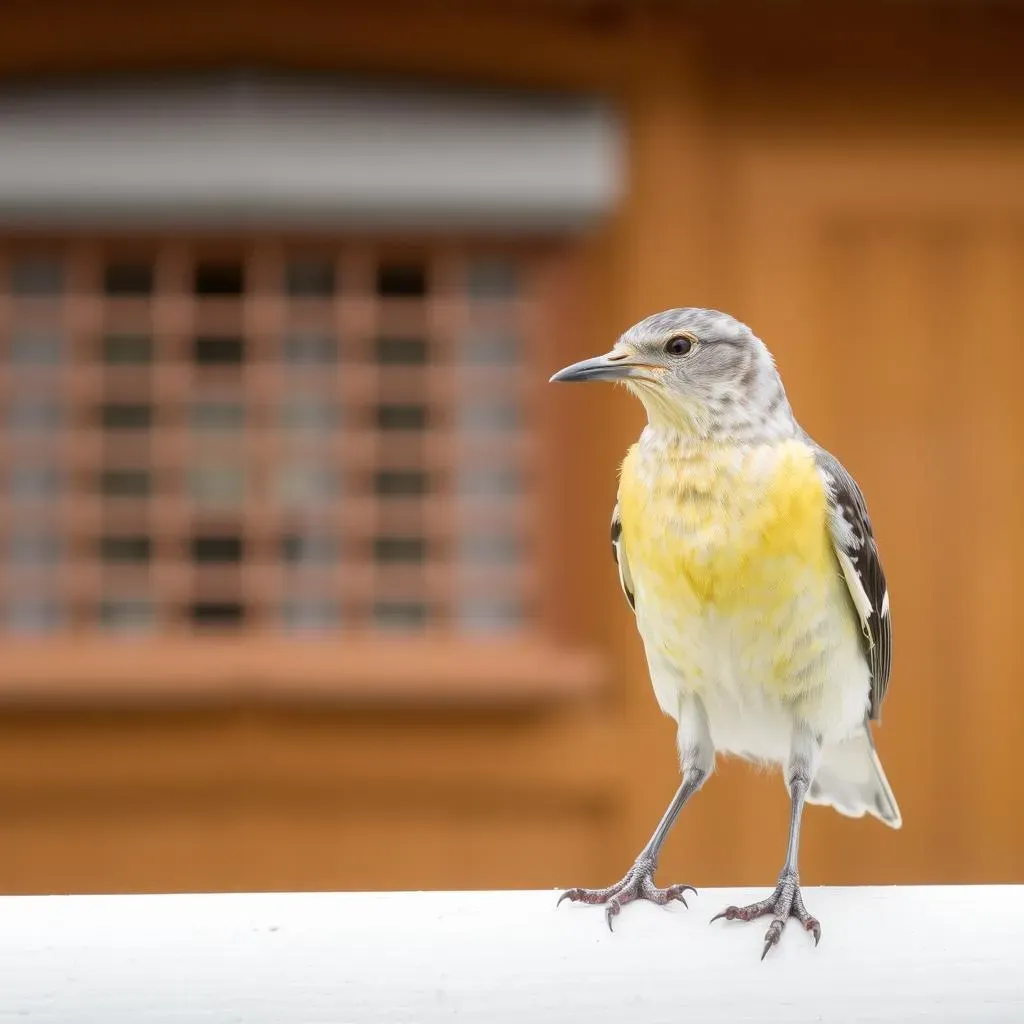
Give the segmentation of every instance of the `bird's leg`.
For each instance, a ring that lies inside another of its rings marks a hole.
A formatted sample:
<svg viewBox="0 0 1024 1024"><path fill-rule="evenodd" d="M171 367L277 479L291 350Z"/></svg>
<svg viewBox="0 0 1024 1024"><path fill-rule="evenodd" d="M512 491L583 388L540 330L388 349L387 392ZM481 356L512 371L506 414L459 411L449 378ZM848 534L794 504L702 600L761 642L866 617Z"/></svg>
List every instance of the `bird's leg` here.
<svg viewBox="0 0 1024 1024"><path fill-rule="evenodd" d="M773 919L766 933L761 959L778 943L788 919L794 916L814 937L816 946L820 938L820 924L805 908L799 883L798 854L802 815L806 794L818 763L820 752L820 742L807 728L799 727L795 729L791 754L787 766L786 780L791 799L791 815L786 860L773 893L766 899L744 907L730 906L713 917L712 921L719 919L751 921L763 916L772 915Z"/></svg>
<svg viewBox="0 0 1024 1024"><path fill-rule="evenodd" d="M713 765L714 753L703 707L696 698L682 701L680 710L679 733L683 780L651 837L624 878L614 885L601 889L572 888L562 893L559 900L606 905L606 920L610 929L614 918L625 904L639 900L646 900L661 905L677 900L686 906L685 891L697 892L691 885L673 885L663 889L654 886L653 877L662 845L684 805L702 786Z"/></svg>
<svg viewBox="0 0 1024 1024"><path fill-rule="evenodd" d="M686 905L685 891L697 892L691 885L672 885L666 888L659 888L654 885L653 878L661 846L679 812L688 800L700 787L706 776L700 770L688 772L653 834L624 878L614 885L601 889L571 888L562 893L557 903L567 900L591 904L605 904L607 925L611 928L613 919L625 904L642 899L661 905L677 900Z"/></svg>

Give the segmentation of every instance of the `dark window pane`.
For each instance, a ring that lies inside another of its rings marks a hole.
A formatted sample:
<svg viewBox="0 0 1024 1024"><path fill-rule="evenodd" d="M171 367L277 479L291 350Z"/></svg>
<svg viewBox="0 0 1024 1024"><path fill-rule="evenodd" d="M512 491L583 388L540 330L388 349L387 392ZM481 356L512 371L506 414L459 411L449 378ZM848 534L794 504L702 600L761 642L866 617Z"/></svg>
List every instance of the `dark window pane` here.
<svg viewBox="0 0 1024 1024"><path fill-rule="evenodd" d="M205 601L192 604L189 610L189 616L193 624L198 627L227 628L238 627L243 624L245 616L245 608L240 602L224 601Z"/></svg>
<svg viewBox="0 0 1024 1024"><path fill-rule="evenodd" d="M376 340L376 361L383 365L425 365L428 361L428 345L426 340L421 338L384 337Z"/></svg>
<svg viewBox="0 0 1024 1024"><path fill-rule="evenodd" d="M11 536L9 542L9 558L12 565L25 568L37 568L55 565L59 561L61 549L60 540L54 535L15 532Z"/></svg>
<svg viewBox="0 0 1024 1024"><path fill-rule="evenodd" d="M380 430L424 430L427 425L427 410L426 406L408 405L382 405L377 407L377 425Z"/></svg>
<svg viewBox="0 0 1024 1024"><path fill-rule="evenodd" d="M495 259L476 262L469 267L467 278L467 291L472 298L491 299L503 299L513 297L518 290L517 269L514 263L504 260Z"/></svg>
<svg viewBox="0 0 1024 1024"><path fill-rule="evenodd" d="M377 494L383 496L412 496L426 494L429 490L429 475L425 472L413 470L380 471L376 474L374 487Z"/></svg>
<svg viewBox="0 0 1024 1024"><path fill-rule="evenodd" d="M289 263L286 270L286 289L288 294L293 297L327 298L333 296L335 289L335 272L333 263L329 260L303 259Z"/></svg>
<svg viewBox="0 0 1024 1024"><path fill-rule="evenodd" d="M55 600L46 598L16 597L11 600L8 607L8 627L14 633L41 633L55 631L61 624L62 618L61 609Z"/></svg>
<svg viewBox="0 0 1024 1024"><path fill-rule="evenodd" d="M124 469L102 470L99 479L99 489L104 495L112 497L147 497L152 491L152 480L150 472L146 470Z"/></svg>
<svg viewBox="0 0 1024 1024"><path fill-rule="evenodd" d="M189 408L189 422L192 429L203 431L232 431L241 430L245 423L245 405L240 401L227 401L201 400L191 404Z"/></svg>
<svg viewBox="0 0 1024 1024"><path fill-rule="evenodd" d="M324 332L306 331L288 333L284 341L283 354L286 363L296 366L319 366L332 364L337 361L337 341L332 335Z"/></svg>
<svg viewBox="0 0 1024 1024"><path fill-rule="evenodd" d="M379 266L377 272L376 291L382 297L423 297L427 291L426 269L422 264L410 263L387 263Z"/></svg>
<svg viewBox="0 0 1024 1024"><path fill-rule="evenodd" d="M492 633L505 632L518 628L522 622L523 616L521 606L514 601L495 599L472 599L460 603L458 620L460 629L474 633Z"/></svg>
<svg viewBox="0 0 1024 1024"><path fill-rule="evenodd" d="M104 274L104 291L108 296L121 297L148 296L152 293L154 273L152 264L147 262L113 262L106 266Z"/></svg>
<svg viewBox="0 0 1024 1024"><path fill-rule="evenodd" d="M155 619L153 603L144 599L108 599L101 602L98 611L98 620L102 628L114 631L136 632L151 629Z"/></svg>
<svg viewBox="0 0 1024 1024"><path fill-rule="evenodd" d="M473 332L465 338L462 345L463 362L471 365L496 366L511 366L521 361L522 347L519 339L512 334L497 332Z"/></svg>
<svg viewBox="0 0 1024 1024"><path fill-rule="evenodd" d="M101 408L101 424L106 429L149 429L152 424L153 407L147 404L106 403Z"/></svg>
<svg viewBox="0 0 1024 1024"><path fill-rule="evenodd" d="M337 544L335 538L326 535L308 534L289 534L281 537L281 557L284 562L294 565L323 565L333 563L337 558Z"/></svg>
<svg viewBox="0 0 1024 1024"><path fill-rule="evenodd" d="M459 425L461 429L474 432L515 430L521 426L519 411L512 403L497 401L480 402L461 405L459 412Z"/></svg>
<svg viewBox="0 0 1024 1024"><path fill-rule="evenodd" d="M281 423L285 428L293 430L327 431L337 426L340 421L340 411L335 403L323 399L310 397L286 399L281 408Z"/></svg>
<svg viewBox="0 0 1024 1024"><path fill-rule="evenodd" d="M10 407L8 421L10 429L16 433L45 433L55 431L60 427L62 419L61 408L56 402L44 400L15 400Z"/></svg>
<svg viewBox="0 0 1024 1024"><path fill-rule="evenodd" d="M419 537L379 537L374 539L374 557L377 562L388 563L415 562L422 562L426 558L427 546L425 538Z"/></svg>
<svg viewBox="0 0 1024 1024"><path fill-rule="evenodd" d="M106 562L125 563L133 563L148 562L151 557L152 546L151 537L141 535L139 536L106 536L101 538L99 546L101 559Z"/></svg>
<svg viewBox="0 0 1024 1024"><path fill-rule="evenodd" d="M62 361L63 338L55 332L44 330L15 328L11 341L10 358L15 367L54 367Z"/></svg>
<svg viewBox="0 0 1024 1024"><path fill-rule="evenodd" d="M11 289L13 294L20 296L36 297L57 296L64 290L64 271L61 262L54 258L40 257L24 257L15 261L11 269Z"/></svg>
<svg viewBox="0 0 1024 1024"><path fill-rule="evenodd" d="M281 609L282 621L285 629L292 631L315 630L329 630L337 627L340 620L339 608L336 602L312 599L296 599L284 601Z"/></svg>
<svg viewBox="0 0 1024 1024"><path fill-rule="evenodd" d="M428 617L428 609L426 603L411 601L381 601L374 604L372 613L374 625L380 628L411 629L421 628L426 624Z"/></svg>
<svg viewBox="0 0 1024 1024"><path fill-rule="evenodd" d="M485 496L504 496L519 493L522 489L522 482L519 472L511 468L489 467L480 466L464 470L459 474L460 488L463 494Z"/></svg>
<svg viewBox="0 0 1024 1024"><path fill-rule="evenodd" d="M240 296L244 291L244 273L242 264L238 262L211 262L200 262L195 268L194 283L195 295L203 297L230 296Z"/></svg>
<svg viewBox="0 0 1024 1024"><path fill-rule="evenodd" d="M240 563L243 555L243 542L241 537L236 535L217 536L196 537L191 540L191 557L194 562L203 564L216 563Z"/></svg>
<svg viewBox="0 0 1024 1024"><path fill-rule="evenodd" d="M152 339L148 336L140 334L109 334L104 337L103 344L103 361L109 365L144 365L153 362L153 348Z"/></svg>
<svg viewBox="0 0 1024 1024"><path fill-rule="evenodd" d="M278 479L278 493L284 504L295 505L311 504L331 500L338 492L338 480L335 471L329 466L313 464L289 465L281 470Z"/></svg>
<svg viewBox="0 0 1024 1024"><path fill-rule="evenodd" d="M497 534L465 534L459 538L459 556L464 562L487 564L512 563L522 556L520 540L513 535Z"/></svg>
<svg viewBox="0 0 1024 1024"><path fill-rule="evenodd" d="M222 336L198 336L194 341L194 361L201 366L228 365L241 365L244 360L244 341L241 337Z"/></svg>
<svg viewBox="0 0 1024 1024"><path fill-rule="evenodd" d="M236 465L223 464L202 466L191 469L188 474L188 487L191 498L200 504L214 506L228 506L237 504L244 499L246 483L244 468Z"/></svg>
<svg viewBox="0 0 1024 1024"><path fill-rule="evenodd" d="M9 484L11 497L16 501L39 501L55 498L60 488L60 475L56 467L41 465L24 465L12 467Z"/></svg>

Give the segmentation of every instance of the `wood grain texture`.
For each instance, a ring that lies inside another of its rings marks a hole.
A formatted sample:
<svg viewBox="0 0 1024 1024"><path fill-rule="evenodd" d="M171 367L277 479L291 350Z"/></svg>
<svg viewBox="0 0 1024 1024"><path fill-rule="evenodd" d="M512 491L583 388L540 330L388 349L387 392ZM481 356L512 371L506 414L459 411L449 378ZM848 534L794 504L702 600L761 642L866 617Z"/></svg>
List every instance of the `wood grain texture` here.
<svg viewBox="0 0 1024 1024"><path fill-rule="evenodd" d="M1024 547L1008 521L1020 507L1019 448L1024 431L1020 410L1010 414L1011 390L1024 365L1020 347L1014 345L1024 307L1009 281L1021 268L1020 230L1024 207L1014 182L1024 170L1024 146L978 144L974 150L928 143L913 147L864 146L854 155L824 137L814 146L786 150L755 139L740 147L748 226L740 256L744 285L736 299L777 356L797 414L816 438L840 456L860 481L872 510L890 583L896 650L891 698L877 740L906 821L899 834L880 835L832 816L809 818L805 873L836 872L853 880L916 880L1013 878L1010 849L1021 852L1019 828L994 810L1020 800L1019 786L1006 769L1008 738L1021 735L1017 645L994 637L1024 627L1024 616L1007 601L998 572L1023 562ZM989 801L983 825L978 801Z"/></svg>
<svg viewBox="0 0 1024 1024"><path fill-rule="evenodd" d="M853 6L806 18L793 8L723 5L731 14L595 13L525 4L482 8L255 2L218 7L48 2L5 11L0 70L8 76L238 65L403 75L463 84L600 90L624 109L630 141L627 196L616 214L585 237L569 240L557 282L559 314L547 324L538 360L551 369L606 349L620 330L656 309L679 304L717 305L749 321L775 352L800 420L852 470L866 493L892 589L895 672L878 743L907 824L898 834L813 807L807 814L801 865L807 883L1019 881L1022 877L1024 788L1013 762L1024 736L1024 620L1018 594L1022 564L1024 313L1024 158L1020 138L1024 75L1011 53L1022 15L967 7L935 17L925 4L886 8L886 31ZM619 879L652 829L678 780L672 724L657 713L642 652L606 546L617 464L643 422L639 406L609 389L548 389L542 376L531 399L542 428L550 533L541 546L549 612L575 648L598 653L612 685L571 700L509 709L244 706L145 710L7 708L0 723L0 888L13 891L324 887L601 885ZM663 855L660 878L704 885L772 883L784 856L787 803L781 780L725 763L684 814ZM929 973L945 982L984 963L962 937L998 957L1000 948L972 929L985 917L947 904L909 933L874 919L870 939L900 943L891 964L930 939L949 938L949 970ZM446 683L455 691L491 665L459 663ZM661 947L677 958L658 977L686 980L674 931ZM873 948L862 928L842 955L865 958ZM373 670L401 683L401 659L376 661ZM632 916L690 928L689 916ZM827 957L835 925L821 905ZM756 942L745 932L735 943L756 959ZM783 953L802 958L805 950L788 936ZM130 679L129 654L120 653L120 679ZM586 935L606 947L598 921ZM965 1007L946 991L944 1009ZM167 675L189 669L186 656Z"/></svg>
<svg viewBox="0 0 1024 1024"><path fill-rule="evenodd" d="M316 701L376 705L457 703L460 707L534 705L594 691L605 682L606 672L599 652L572 650L544 639L509 641L397 638L383 642L369 633L336 638L300 640L284 638L274 631L254 632L243 637L197 637L182 631L160 639L138 638L123 644L106 638L55 639L41 649L37 640L6 640L0 666L0 704L12 705L59 701L74 705L109 703L129 705L288 702Z"/></svg>

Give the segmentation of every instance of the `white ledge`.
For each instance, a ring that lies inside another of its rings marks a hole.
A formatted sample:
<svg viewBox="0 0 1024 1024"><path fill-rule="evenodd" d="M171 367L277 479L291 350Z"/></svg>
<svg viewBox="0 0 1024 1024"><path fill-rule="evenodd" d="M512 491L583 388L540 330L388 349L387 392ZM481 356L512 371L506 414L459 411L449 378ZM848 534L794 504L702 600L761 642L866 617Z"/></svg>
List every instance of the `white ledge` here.
<svg viewBox="0 0 1024 1024"><path fill-rule="evenodd" d="M35 1024L164 1024L171 1022L290 1024L338 1022L376 1024L606 1022L841 1021L1024 1021L1024 886L805 889L806 904L823 922L819 948L794 922L764 962L758 961L765 924L707 923L723 905L763 897L762 890L704 890L685 907L626 906L610 935L599 908L564 904L555 910L555 892L376 893L6 897L0 900L0 1019Z"/></svg>

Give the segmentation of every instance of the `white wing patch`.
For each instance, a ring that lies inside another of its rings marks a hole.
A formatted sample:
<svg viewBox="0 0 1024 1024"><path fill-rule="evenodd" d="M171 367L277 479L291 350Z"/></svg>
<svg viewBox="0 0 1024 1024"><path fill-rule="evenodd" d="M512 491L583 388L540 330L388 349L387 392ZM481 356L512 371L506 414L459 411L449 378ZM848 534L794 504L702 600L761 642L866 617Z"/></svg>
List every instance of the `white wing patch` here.
<svg viewBox="0 0 1024 1024"><path fill-rule="evenodd" d="M869 620L873 610L871 603L858 574L850 558L842 548L837 545L832 545L836 554L852 598L865 636L868 642L870 650L874 648L874 641L869 626ZM883 616L887 611L887 593L886 599L883 603Z"/></svg>

